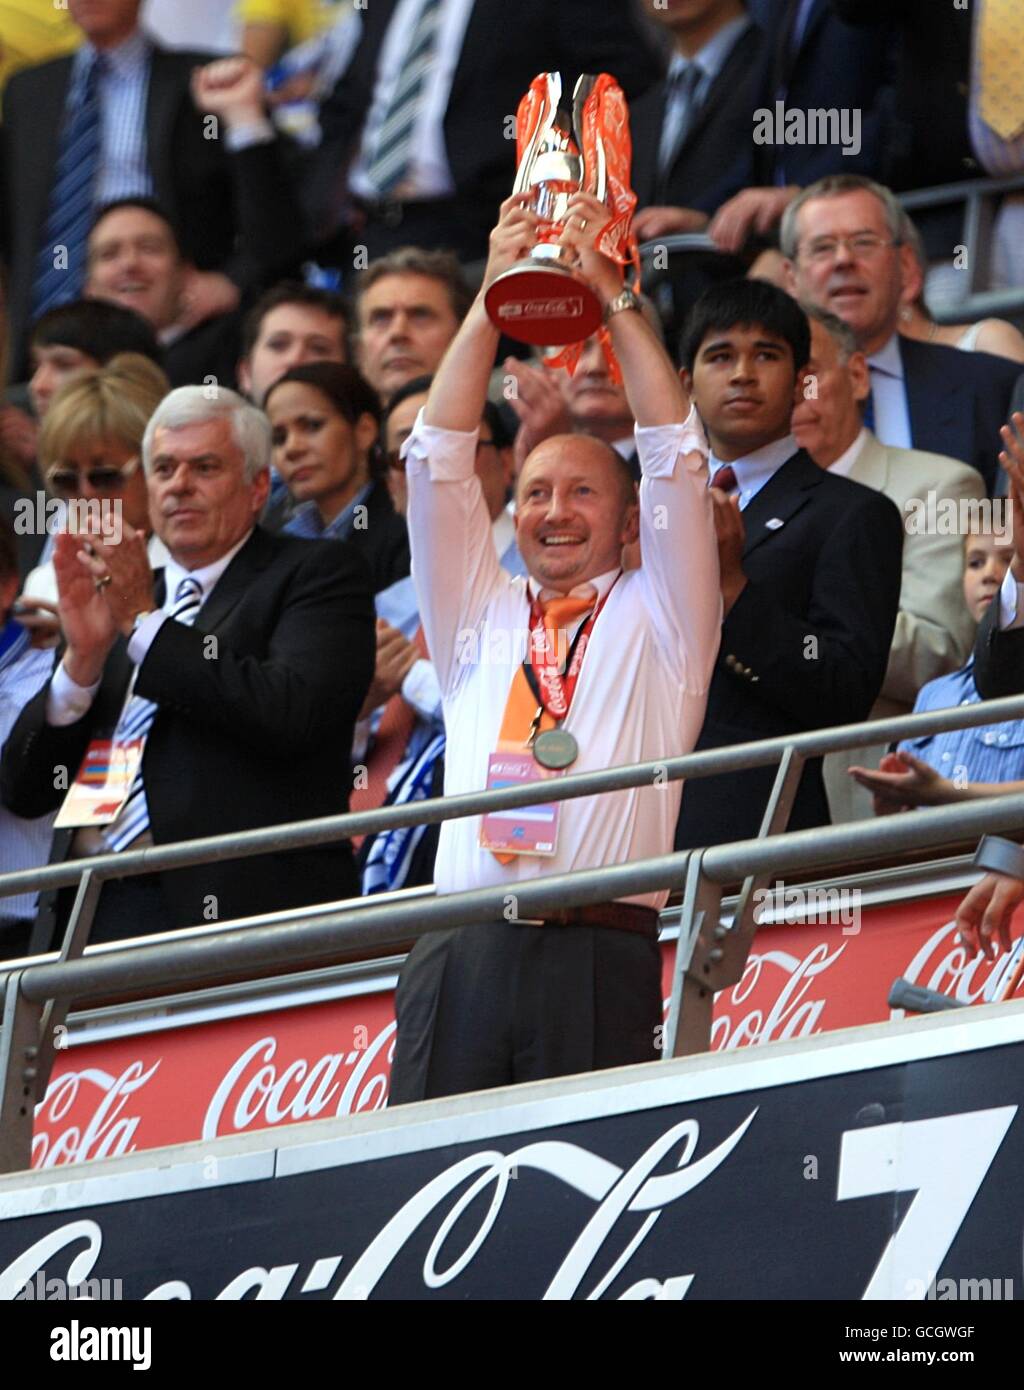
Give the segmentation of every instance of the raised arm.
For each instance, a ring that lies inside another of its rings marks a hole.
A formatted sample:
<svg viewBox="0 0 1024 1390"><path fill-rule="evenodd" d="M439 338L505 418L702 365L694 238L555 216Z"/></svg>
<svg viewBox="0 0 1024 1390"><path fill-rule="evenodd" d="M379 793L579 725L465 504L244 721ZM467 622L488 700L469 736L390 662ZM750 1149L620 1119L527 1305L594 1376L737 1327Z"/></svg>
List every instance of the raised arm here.
<svg viewBox="0 0 1024 1390"><path fill-rule="evenodd" d="M424 413L426 425L448 430L469 432L478 430L500 336L487 314L483 295L497 276L513 265L532 248L538 217L527 207L528 195L513 195L502 204L498 223L491 233L488 260L481 289L455 338L449 347L435 375Z"/></svg>
<svg viewBox="0 0 1024 1390"><path fill-rule="evenodd" d="M510 582L499 566L491 537L491 523L475 467L478 432L499 337L486 312L483 295L496 276L516 262L533 245L536 216L526 208L524 196L512 196L502 206L500 220L491 234L489 258L480 292L436 372L428 400L404 448L409 496L408 518L414 582L428 646L443 692L448 693L458 679L462 650L499 585Z"/></svg>
<svg viewBox="0 0 1024 1390"><path fill-rule="evenodd" d="M704 432L670 357L641 313L628 310L612 314L607 323L634 421L641 469L640 502L641 569L639 590L655 619L654 628L670 666L683 688L698 694L708 687L719 645L722 609L717 548L706 469L707 447ZM609 217L605 206L589 195L579 194L570 202L571 214L562 240L578 249L582 269L607 308L622 290L622 268L594 251L593 243Z"/></svg>

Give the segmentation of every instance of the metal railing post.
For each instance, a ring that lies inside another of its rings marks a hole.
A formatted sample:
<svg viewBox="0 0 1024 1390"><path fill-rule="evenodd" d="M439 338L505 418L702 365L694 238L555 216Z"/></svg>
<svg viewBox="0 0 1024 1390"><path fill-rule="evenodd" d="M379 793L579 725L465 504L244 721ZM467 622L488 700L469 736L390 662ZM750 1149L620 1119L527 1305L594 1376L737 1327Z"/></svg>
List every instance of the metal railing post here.
<svg viewBox="0 0 1024 1390"><path fill-rule="evenodd" d="M662 1051L663 1060L708 1050L714 1001L714 991L710 979L720 938L720 909L723 890L722 885L712 882L702 870L706 849L691 852L688 862L669 1009Z"/></svg>
<svg viewBox="0 0 1024 1390"><path fill-rule="evenodd" d="M88 940L104 879L90 867L83 873L65 932L58 960L64 962L81 958ZM43 1007L40 1023L36 1069L36 1102L43 1100L53 1066L55 1051L59 1049L58 1035L63 1036L67 1016L73 1001L69 999L50 999Z"/></svg>
<svg viewBox="0 0 1024 1390"><path fill-rule="evenodd" d="M9 977L5 994L4 1016L0 1036L0 1174L19 1171L30 1168L36 1093L38 1046L43 1004L29 1002L20 991L24 971L17 971Z"/></svg>

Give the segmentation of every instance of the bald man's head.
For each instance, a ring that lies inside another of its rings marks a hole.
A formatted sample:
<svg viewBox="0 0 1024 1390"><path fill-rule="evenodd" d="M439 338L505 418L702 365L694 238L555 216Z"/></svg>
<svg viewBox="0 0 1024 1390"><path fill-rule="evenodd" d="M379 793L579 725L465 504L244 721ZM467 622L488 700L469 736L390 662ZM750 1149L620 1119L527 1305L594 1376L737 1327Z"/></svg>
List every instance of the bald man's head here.
<svg viewBox="0 0 1024 1390"><path fill-rule="evenodd" d="M636 488L627 464L608 444L589 436L576 434L552 436L537 446L525 460L516 488L516 520L518 548L531 575L543 585L566 592L573 587L619 566L623 547L637 538L639 522Z"/></svg>

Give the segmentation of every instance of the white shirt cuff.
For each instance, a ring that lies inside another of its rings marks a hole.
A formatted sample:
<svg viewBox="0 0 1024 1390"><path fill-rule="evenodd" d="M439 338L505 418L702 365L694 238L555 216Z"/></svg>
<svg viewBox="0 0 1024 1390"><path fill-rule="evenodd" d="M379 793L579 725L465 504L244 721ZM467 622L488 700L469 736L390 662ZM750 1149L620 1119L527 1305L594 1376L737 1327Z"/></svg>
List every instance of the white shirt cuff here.
<svg viewBox="0 0 1024 1390"><path fill-rule="evenodd" d="M164 622L168 620L169 614L161 610L157 610L148 614L135 631L130 639L127 650L130 660L137 666L142 664L157 634Z"/></svg>
<svg viewBox="0 0 1024 1390"><path fill-rule="evenodd" d="M1024 584L1019 583L1014 577L1012 568L1008 568L1001 586L999 596L999 629L1006 630L1024 625Z"/></svg>
<svg viewBox="0 0 1024 1390"><path fill-rule="evenodd" d="M441 719L442 696L439 683L434 666L428 659L420 658L407 674L402 684L401 693L406 702L412 706L423 719Z"/></svg>
<svg viewBox="0 0 1024 1390"><path fill-rule="evenodd" d="M98 690L100 681L88 687L81 687L69 677L62 661L53 674L50 684L46 707L46 723L51 726L62 727L75 723L89 711Z"/></svg>
<svg viewBox="0 0 1024 1390"><path fill-rule="evenodd" d="M228 153L238 152L256 145L269 143L275 139L275 130L270 120L265 118L258 121L253 121L234 126L228 126L224 138L224 147Z"/></svg>
<svg viewBox="0 0 1024 1390"><path fill-rule="evenodd" d="M692 406L684 423L660 426L635 427L634 431L641 470L644 477L657 478L671 477L674 473L677 459L682 455L699 454L699 463L686 465L693 472L705 467L709 452L705 433L695 407Z"/></svg>
<svg viewBox="0 0 1024 1390"><path fill-rule="evenodd" d="M454 431L424 424L424 408L421 408L412 431L402 447L402 455L406 462L407 471L414 472L421 471L426 466L432 481L464 481L474 476L479 429L469 432Z"/></svg>

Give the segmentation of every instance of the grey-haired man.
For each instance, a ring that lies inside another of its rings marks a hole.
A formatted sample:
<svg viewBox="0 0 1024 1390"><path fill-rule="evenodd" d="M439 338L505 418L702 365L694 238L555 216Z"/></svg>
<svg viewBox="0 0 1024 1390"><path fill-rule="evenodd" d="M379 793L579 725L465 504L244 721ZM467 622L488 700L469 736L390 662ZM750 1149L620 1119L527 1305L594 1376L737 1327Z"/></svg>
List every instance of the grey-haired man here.
<svg viewBox="0 0 1024 1390"><path fill-rule="evenodd" d="M374 618L368 576L346 547L271 536L256 524L269 487L270 432L264 415L231 391L185 386L164 399L149 424L143 447L153 525L171 556L164 571L151 572L142 537L126 526L118 546L59 535L54 558L66 647L50 684L25 708L7 744L0 779L4 804L21 815L37 816L59 808L73 780L81 825L55 838L55 857L117 851L321 816L346 809L352 729L373 674ZM285 855L214 864L109 883L101 894L92 940L108 940L349 896L359 891L348 845L343 843ZM111 763L138 764L105 804L88 801L108 740ZM35 944L48 944L42 921ZM66 893L57 920L69 911Z"/></svg>

